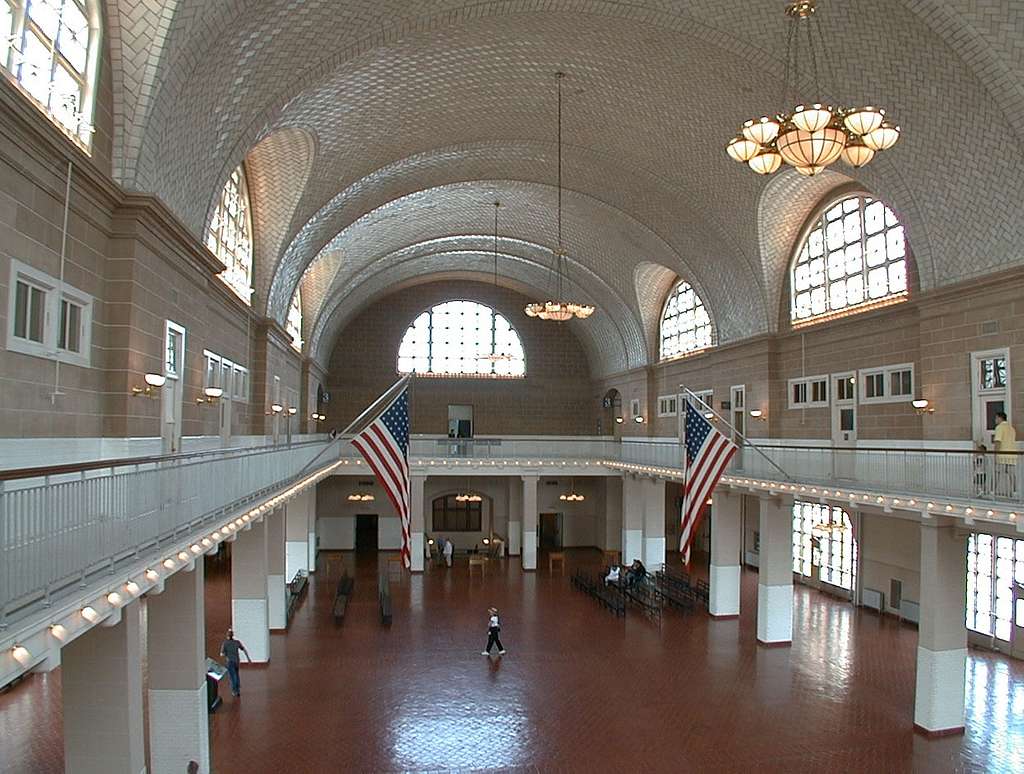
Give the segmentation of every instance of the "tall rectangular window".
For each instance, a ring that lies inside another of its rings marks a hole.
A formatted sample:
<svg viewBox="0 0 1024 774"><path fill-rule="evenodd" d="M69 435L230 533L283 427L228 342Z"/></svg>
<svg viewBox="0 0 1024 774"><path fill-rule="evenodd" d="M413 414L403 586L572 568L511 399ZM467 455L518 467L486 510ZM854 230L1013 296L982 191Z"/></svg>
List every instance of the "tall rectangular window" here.
<svg viewBox="0 0 1024 774"><path fill-rule="evenodd" d="M46 291L25 281L20 280L16 281L14 323L14 336L37 343L43 343L44 331Z"/></svg>
<svg viewBox="0 0 1024 774"><path fill-rule="evenodd" d="M61 309L58 348L67 351L75 353L81 352L81 334L82 306L64 298L61 302Z"/></svg>

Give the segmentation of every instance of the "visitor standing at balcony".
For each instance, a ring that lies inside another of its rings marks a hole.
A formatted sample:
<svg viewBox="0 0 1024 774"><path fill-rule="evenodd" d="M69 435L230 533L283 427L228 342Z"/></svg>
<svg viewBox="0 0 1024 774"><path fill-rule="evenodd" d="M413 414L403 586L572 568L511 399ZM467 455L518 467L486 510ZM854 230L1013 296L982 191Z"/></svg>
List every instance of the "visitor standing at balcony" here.
<svg viewBox="0 0 1024 774"><path fill-rule="evenodd" d="M1016 465L1017 459L1015 453L1017 449L1015 428L1009 423L1005 412L996 412L996 418L997 422L994 434L997 470L996 477L996 492L1004 496L1013 497L1016 493Z"/></svg>
<svg viewBox="0 0 1024 774"><path fill-rule="evenodd" d="M228 673L230 679L232 694L236 697L240 696L240 682L239 678L240 652L245 654L247 660L252 661L251 657L244 645L238 640L234 638L234 631L230 629L227 632L227 637L221 646L220 653L225 659Z"/></svg>

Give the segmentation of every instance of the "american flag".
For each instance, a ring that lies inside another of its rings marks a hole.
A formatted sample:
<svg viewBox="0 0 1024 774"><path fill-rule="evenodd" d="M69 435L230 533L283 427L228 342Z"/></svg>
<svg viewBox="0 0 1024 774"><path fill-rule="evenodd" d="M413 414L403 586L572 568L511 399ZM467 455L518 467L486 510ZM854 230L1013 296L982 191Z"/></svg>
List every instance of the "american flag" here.
<svg viewBox="0 0 1024 774"><path fill-rule="evenodd" d="M410 534L410 496L408 459L409 429L408 388L405 388L380 414L352 439L352 443L375 473L376 477L384 489L401 519L402 531L402 542L401 555L404 566L408 569L411 563Z"/></svg>
<svg viewBox="0 0 1024 774"><path fill-rule="evenodd" d="M687 401L686 406L685 430L686 478L681 516L680 549L684 563L689 563L690 549L708 498L738 447L713 427L705 417Z"/></svg>

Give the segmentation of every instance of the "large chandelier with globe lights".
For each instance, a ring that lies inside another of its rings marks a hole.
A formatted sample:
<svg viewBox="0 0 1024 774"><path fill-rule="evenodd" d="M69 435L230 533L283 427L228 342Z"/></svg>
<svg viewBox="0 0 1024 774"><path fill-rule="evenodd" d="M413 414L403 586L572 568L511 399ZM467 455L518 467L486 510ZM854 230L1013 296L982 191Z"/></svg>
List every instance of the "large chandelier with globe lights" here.
<svg viewBox="0 0 1024 774"><path fill-rule="evenodd" d="M557 246L555 252L554 270L555 278L554 282L555 290L554 299L528 304L524 310L527 316L544 320L565 321L572 319L585 319L591 316L596 308L592 305L564 300L563 287L568 277L567 271L568 265L562 241L562 82L565 73L558 72L556 75L558 103L557 116Z"/></svg>
<svg viewBox="0 0 1024 774"><path fill-rule="evenodd" d="M791 112L751 119L744 123L739 134L727 144L726 150L730 157L762 175L771 175L785 163L804 176L813 176L840 159L857 169L871 162L878 153L890 149L900 139L901 130L882 108L870 106L852 108L820 102L796 104ZM810 61L817 98L822 96L818 75L818 61L830 62L822 32L815 16L817 0L791 0L784 11L791 20L787 43L785 76L783 86L783 104L793 104L786 99L796 92L801 54ZM806 51L802 52L801 35L806 37Z"/></svg>

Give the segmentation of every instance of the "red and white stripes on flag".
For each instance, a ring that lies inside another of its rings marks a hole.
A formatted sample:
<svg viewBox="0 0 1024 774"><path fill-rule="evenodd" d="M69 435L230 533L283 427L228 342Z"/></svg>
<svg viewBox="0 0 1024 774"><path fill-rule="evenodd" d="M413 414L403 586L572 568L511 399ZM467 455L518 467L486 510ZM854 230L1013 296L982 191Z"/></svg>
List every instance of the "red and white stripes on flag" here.
<svg viewBox="0 0 1024 774"><path fill-rule="evenodd" d="M410 496L408 456L409 428L408 393L407 387L372 421L352 439L352 443L373 471L401 519L402 537L401 557L404 567L408 569L411 564L410 531Z"/></svg>
<svg viewBox="0 0 1024 774"><path fill-rule="evenodd" d="M713 427L707 419L687 401L686 406L685 433L686 477L681 515L680 548L684 563L689 563L691 546L706 506L706 502L738 447Z"/></svg>

